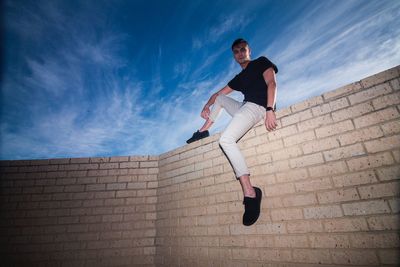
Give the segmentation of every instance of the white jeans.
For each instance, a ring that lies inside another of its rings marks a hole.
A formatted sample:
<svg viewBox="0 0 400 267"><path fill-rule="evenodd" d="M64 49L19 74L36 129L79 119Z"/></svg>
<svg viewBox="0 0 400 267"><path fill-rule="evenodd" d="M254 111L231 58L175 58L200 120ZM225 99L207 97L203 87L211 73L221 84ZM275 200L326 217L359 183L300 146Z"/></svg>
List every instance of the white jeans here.
<svg viewBox="0 0 400 267"><path fill-rule="evenodd" d="M237 179L244 175L250 175L246 162L238 146L237 141L242 137L256 124L262 119L265 118L265 108L257 104L249 102L239 102L225 95L219 95L216 99L209 117L211 121L215 121L222 108L223 108L233 117L219 139L219 143L225 153L233 168Z"/></svg>

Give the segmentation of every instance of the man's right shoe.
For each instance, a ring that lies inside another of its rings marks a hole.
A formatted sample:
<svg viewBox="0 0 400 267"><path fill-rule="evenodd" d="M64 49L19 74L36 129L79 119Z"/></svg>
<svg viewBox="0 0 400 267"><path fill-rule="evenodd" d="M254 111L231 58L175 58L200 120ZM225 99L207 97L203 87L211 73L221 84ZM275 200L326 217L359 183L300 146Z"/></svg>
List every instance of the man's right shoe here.
<svg viewBox="0 0 400 267"><path fill-rule="evenodd" d="M201 132L199 132L199 130L195 132L191 138L186 141L189 144L193 142L209 136L209 134L208 130Z"/></svg>
<svg viewBox="0 0 400 267"><path fill-rule="evenodd" d="M256 197L255 198L245 197L244 198L243 204L245 205L245 212L243 216L243 225L248 226L249 226L255 223L259 217L260 213L260 209L262 196L262 192L260 188L256 187L253 187L255 191L256 195Z"/></svg>

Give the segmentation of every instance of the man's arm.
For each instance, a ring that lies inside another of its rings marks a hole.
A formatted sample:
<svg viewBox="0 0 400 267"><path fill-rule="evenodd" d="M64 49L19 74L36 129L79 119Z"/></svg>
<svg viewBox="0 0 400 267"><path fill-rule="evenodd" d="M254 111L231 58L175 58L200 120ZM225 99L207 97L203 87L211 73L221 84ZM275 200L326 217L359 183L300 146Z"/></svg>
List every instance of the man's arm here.
<svg viewBox="0 0 400 267"><path fill-rule="evenodd" d="M263 76L266 83L268 87L267 92L267 107L271 107L273 108L275 107L277 88L276 80L276 76L273 68L271 67L264 71ZM276 117L274 111L270 110L271 111L266 111L265 125L267 130L270 131L275 129L277 125Z"/></svg>
<svg viewBox="0 0 400 267"><path fill-rule="evenodd" d="M232 92L234 90L227 85L221 89L217 92L213 94L205 105L201 113L201 117L205 119L208 119L210 112L210 111L209 107L214 104L216 99L219 95L224 94L226 95Z"/></svg>

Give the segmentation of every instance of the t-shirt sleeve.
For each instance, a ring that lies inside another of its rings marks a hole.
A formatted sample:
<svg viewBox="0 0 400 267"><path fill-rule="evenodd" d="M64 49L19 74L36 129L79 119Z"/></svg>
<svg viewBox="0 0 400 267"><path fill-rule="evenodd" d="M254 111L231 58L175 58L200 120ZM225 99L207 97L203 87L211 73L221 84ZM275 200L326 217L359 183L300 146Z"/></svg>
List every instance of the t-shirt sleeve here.
<svg viewBox="0 0 400 267"><path fill-rule="evenodd" d="M262 71L263 72L269 68L272 67L274 69L275 73L278 73L278 69L276 65L273 63L267 58L262 56L262 57L259 58L259 65Z"/></svg>
<svg viewBox="0 0 400 267"><path fill-rule="evenodd" d="M238 75L236 75L232 80L228 82L228 86L232 89L237 91L241 91L241 87L240 82Z"/></svg>

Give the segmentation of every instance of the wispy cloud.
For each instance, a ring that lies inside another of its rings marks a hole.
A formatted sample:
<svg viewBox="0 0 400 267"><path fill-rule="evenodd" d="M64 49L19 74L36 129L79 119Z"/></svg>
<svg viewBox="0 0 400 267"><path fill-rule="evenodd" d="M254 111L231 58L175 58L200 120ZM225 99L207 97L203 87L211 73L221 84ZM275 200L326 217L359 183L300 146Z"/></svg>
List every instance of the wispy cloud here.
<svg viewBox="0 0 400 267"><path fill-rule="evenodd" d="M250 17L246 17L236 12L228 15L222 14L216 24L211 26L206 32L199 36L194 36L192 42L192 49L200 49L206 44L210 45L211 44L220 41L222 37L228 33L232 32L239 31L248 25L251 21Z"/></svg>
<svg viewBox="0 0 400 267"><path fill-rule="evenodd" d="M322 2L298 20L293 22L286 32L265 50L264 54L273 54L280 66L278 101L281 107L287 106L296 102L360 79L366 76L397 65L400 60L400 29L396 17L398 17L400 5L386 2L387 6L377 1L371 1L359 7L360 2L350 1L340 2ZM282 44L287 44L281 50ZM392 25L388 30L387 25Z"/></svg>

